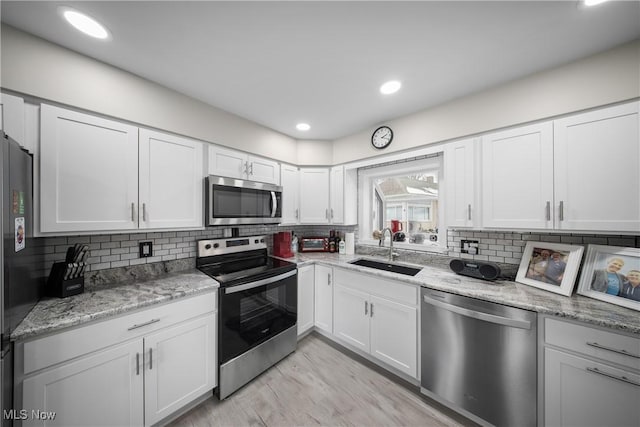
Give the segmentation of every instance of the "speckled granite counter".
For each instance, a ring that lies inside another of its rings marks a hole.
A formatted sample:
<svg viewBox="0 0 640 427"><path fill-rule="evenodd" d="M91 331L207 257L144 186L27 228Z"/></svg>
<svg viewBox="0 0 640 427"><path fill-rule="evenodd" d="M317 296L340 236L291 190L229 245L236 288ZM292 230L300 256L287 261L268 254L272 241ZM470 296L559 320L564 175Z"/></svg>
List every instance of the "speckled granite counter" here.
<svg viewBox="0 0 640 427"><path fill-rule="evenodd" d="M512 281L506 280L491 282L458 275L449 270L447 265L439 263L435 266L404 263L400 260L395 262L423 268L418 274L412 277L354 265L347 262L357 259L364 258L380 260L385 258L357 255L341 255L330 253L305 253L287 259L301 266L313 263L318 263L366 273L424 287L498 303L550 315L581 321L635 334L640 334L640 312L575 294L570 297L566 297Z"/></svg>
<svg viewBox="0 0 640 427"><path fill-rule="evenodd" d="M184 270L140 281L131 280L94 290L90 290L82 294L66 298L49 298L41 300L31 311L11 335L11 339L15 341L109 317L132 311L141 308L184 297L215 290L219 287L216 281L195 269Z"/></svg>

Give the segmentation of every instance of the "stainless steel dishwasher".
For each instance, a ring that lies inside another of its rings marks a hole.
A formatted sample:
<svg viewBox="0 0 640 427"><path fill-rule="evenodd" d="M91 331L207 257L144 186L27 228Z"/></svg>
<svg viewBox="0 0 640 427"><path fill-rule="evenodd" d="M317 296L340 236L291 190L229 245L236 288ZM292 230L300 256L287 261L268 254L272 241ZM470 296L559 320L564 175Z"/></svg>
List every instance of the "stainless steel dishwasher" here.
<svg viewBox="0 0 640 427"><path fill-rule="evenodd" d="M421 392L481 423L499 426L535 426L537 418L537 313L452 294L423 288L421 294Z"/></svg>

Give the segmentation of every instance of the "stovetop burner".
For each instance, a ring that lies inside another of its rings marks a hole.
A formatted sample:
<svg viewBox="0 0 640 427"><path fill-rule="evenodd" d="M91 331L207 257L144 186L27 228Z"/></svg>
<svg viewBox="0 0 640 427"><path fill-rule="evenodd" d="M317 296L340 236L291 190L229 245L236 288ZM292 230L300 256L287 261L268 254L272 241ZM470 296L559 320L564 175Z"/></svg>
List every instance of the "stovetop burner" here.
<svg viewBox="0 0 640 427"><path fill-rule="evenodd" d="M264 235L256 237L243 237L226 239L202 240L198 242L198 256L196 260L197 268L220 283L220 287L229 287L278 275L296 269L296 264L268 256Z"/></svg>

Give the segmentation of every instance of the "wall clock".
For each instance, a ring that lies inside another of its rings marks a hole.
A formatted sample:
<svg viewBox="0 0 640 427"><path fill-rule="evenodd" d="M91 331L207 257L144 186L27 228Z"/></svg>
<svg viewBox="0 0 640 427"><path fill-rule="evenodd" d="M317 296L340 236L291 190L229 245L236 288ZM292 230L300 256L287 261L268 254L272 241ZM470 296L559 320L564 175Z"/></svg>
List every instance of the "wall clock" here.
<svg viewBox="0 0 640 427"><path fill-rule="evenodd" d="M390 144L393 139L393 132L391 128L387 126L381 126L376 129L373 133L371 138L371 142L373 146L377 149L384 149Z"/></svg>

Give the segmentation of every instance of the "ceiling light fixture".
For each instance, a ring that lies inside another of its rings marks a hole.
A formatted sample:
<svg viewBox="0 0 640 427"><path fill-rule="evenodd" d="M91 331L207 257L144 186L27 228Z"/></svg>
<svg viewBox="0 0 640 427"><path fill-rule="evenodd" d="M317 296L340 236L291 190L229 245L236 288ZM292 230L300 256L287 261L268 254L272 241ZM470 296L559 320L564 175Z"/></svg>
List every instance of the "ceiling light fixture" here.
<svg viewBox="0 0 640 427"><path fill-rule="evenodd" d="M74 27L78 30L92 37L105 40L111 38L106 28L94 19L80 12L70 8L65 7L60 10L64 18Z"/></svg>
<svg viewBox="0 0 640 427"><path fill-rule="evenodd" d="M306 123L298 123L296 126L297 129L301 131L306 131L310 130L310 125Z"/></svg>
<svg viewBox="0 0 640 427"><path fill-rule="evenodd" d="M605 2L609 0L584 0L584 2L583 2L585 6L595 6L597 5Z"/></svg>
<svg viewBox="0 0 640 427"><path fill-rule="evenodd" d="M380 92L383 94L392 94L398 91L401 87L401 82L393 80L394 81L389 81L383 84L380 88Z"/></svg>

